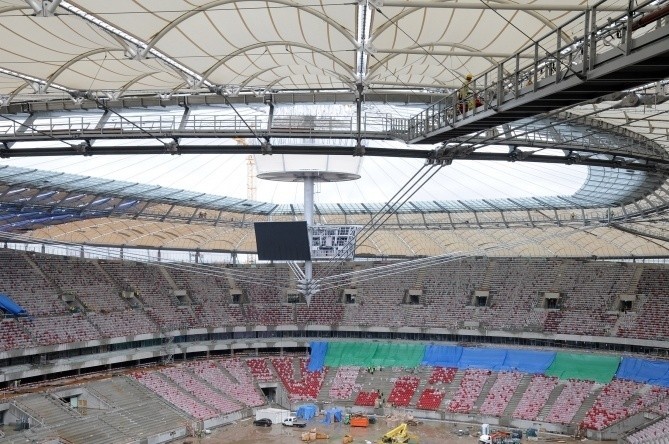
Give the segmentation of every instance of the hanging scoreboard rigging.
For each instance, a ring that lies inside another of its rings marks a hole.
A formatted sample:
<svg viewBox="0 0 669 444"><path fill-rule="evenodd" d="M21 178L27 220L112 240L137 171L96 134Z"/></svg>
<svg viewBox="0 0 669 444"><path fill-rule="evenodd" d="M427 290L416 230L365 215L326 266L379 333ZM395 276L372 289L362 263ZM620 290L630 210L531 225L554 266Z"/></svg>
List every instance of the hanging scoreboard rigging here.
<svg viewBox="0 0 669 444"><path fill-rule="evenodd" d="M355 226L347 225L343 226L329 225L316 225L311 228L311 256L314 260L335 258L340 259L353 259L355 254L356 236L360 228L359 226Z"/></svg>

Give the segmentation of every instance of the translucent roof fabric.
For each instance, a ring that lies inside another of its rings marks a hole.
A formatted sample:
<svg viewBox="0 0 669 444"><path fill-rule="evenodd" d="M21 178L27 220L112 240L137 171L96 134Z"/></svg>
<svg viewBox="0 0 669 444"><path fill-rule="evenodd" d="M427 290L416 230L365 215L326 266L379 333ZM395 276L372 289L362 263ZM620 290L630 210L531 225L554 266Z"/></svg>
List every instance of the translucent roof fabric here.
<svg viewBox="0 0 669 444"><path fill-rule="evenodd" d="M405 88L416 85L428 88L457 88L466 73L481 73L537 38L579 14L588 2L584 0L560 0L550 9L533 0L481 2L436 2L432 5L409 1L390 1L376 7L366 3L318 0L309 2L286 0L234 2L227 0L165 0L160 2L79 0L63 1L50 9L52 2L35 2L39 10L20 0L0 1L0 69L0 94L58 94L63 90L108 91L112 96L205 89L213 84L251 90L351 89L362 72L372 88ZM599 12L598 20L621 13L621 11ZM563 39L573 38L567 25ZM41 90L30 78L43 80Z"/></svg>
<svg viewBox="0 0 669 444"><path fill-rule="evenodd" d="M367 100L362 107L375 107L393 118L405 118L462 86L466 74L481 75L539 38L559 28L562 43L580 38L583 11L593 3L586 0L472 0L450 1L389 0L379 2L264 0L113 0L30 1L0 0L0 131L29 132L50 124L47 142L76 150L83 139L51 121L68 115L82 120L79 130L103 127L111 132L140 132L130 113L141 114L142 126L162 136L150 142L162 150L180 125L203 123L202 114L210 114L215 128L217 115L234 100L246 118L244 126L269 130L266 95L271 93L276 117L291 116L294 104L310 103L316 106L345 103L354 117L356 93L377 94L377 104ZM562 138L577 142L574 146L553 148L573 154L573 158L617 162L615 169L590 166L588 180L574 194L498 199L423 200L408 203L392 220L393 228L412 227L408 230L383 229L358 246L359 254L408 256L456 251L480 252L507 235L508 246L490 254L529 255L593 255L666 254L662 232L654 243L614 228L595 226L602 221L638 224L642 217L666 211L669 199L666 169L624 168L632 161L641 168L646 158L666 164L669 157L669 118L666 85L661 82L638 93L637 100L601 100L571 108L566 119L594 119L596 124L549 127L557 136L542 133L541 122L531 127L537 153ZM39 171L0 168L3 214L9 227L78 242L247 251L255 249L248 226L251 220L291 219L304 212L300 204L283 205L146 184ZM364 224L383 203L327 203L315 207L322 222ZM525 235L538 236L537 225L569 233L568 240L518 242ZM595 18L602 24L624 14L629 2L608 1ZM502 134L499 145L512 145L513 130L490 128ZM113 148L128 141L121 139L94 140L94 145ZM554 51L556 38L542 40L541 53ZM534 59L534 49L517 55L520 64ZM353 148L356 138L324 142ZM295 142L286 136L271 139L277 146ZM576 230L575 224L595 224L589 232ZM522 227L515 233L501 234L508 226ZM26 142L18 137L2 146ZM644 143L629 143L636 134ZM49 145L36 137L37 147ZM457 236L446 229L462 229Z"/></svg>

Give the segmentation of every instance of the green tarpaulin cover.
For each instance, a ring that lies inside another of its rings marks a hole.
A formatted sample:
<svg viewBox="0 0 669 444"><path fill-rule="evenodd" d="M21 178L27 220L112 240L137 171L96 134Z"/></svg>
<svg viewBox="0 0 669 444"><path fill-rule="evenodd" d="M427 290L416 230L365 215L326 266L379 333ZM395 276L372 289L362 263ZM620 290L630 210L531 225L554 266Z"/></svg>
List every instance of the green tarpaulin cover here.
<svg viewBox="0 0 669 444"><path fill-rule="evenodd" d="M607 383L611 381L616 373L620 362L620 357L606 356L591 354L578 354L562 353L558 352L551 366L546 370L545 374L549 376L555 376L561 379L572 379L589 380L602 383Z"/></svg>
<svg viewBox="0 0 669 444"><path fill-rule="evenodd" d="M325 359L325 365L331 367L349 366L372 367L396 367L411 368L419 366L423 358L425 347L424 345L420 345L397 343L393 344L385 343L368 343L330 342Z"/></svg>

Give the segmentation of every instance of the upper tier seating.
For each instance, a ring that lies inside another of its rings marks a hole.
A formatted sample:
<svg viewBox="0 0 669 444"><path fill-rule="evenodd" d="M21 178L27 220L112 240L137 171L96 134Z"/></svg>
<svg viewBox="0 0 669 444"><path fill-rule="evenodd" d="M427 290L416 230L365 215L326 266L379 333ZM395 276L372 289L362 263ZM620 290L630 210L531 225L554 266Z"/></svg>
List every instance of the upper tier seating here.
<svg viewBox="0 0 669 444"><path fill-rule="evenodd" d="M506 329L584 335L610 335L646 339L669 339L669 328L664 320L669 317L669 303L665 297L669 282L669 272L665 266L565 259L496 259L471 258L438 264L418 272L406 272L380 280L353 283L345 280L342 285L356 286L358 294L355 304L341 303L338 290L324 290L309 304L290 304L285 301L285 293L276 287L260 285L262 280L290 282L290 268L280 265L234 270L258 279L240 279L235 285L235 276L212 276L217 267L203 269L203 273L126 261L95 261L2 249L0 259L11 265L0 269L0 289L28 311L36 320L45 316L65 315L70 309L60 298L62 292L72 292L87 309L88 315L82 324L93 324L99 331L84 327L86 331L48 337L26 324L25 332L38 345L86 338L124 336L191 327L219 327L286 324L290 325L321 324L340 326L467 328L464 322L471 321L486 329ZM617 297L629 290L639 295L633 312L617 315L612 309ZM543 310L541 296L543 291L560 292L562 310ZM472 306L472 291L487 288L490 292L489 304L480 308ZM119 295L121 289L136 291L139 305L133 312ZM418 288L424 290L419 304L403 304L406 290ZM229 291L233 286L243 289L248 301L241 304L230 304ZM343 272L380 265L375 263L337 265ZM172 292L176 289L186 290L192 303L180 301ZM315 270L325 272L324 265L317 265ZM397 316L399 306L403 315Z"/></svg>
<svg viewBox="0 0 669 444"><path fill-rule="evenodd" d="M145 306L147 315L163 329L183 328L183 326L191 326L195 327L200 325L195 319L189 307L179 307L171 294L172 290L170 284L157 266L153 266L130 262L116 262L106 261L101 263L102 268L118 282L124 288L129 288L135 290L139 298Z"/></svg>
<svg viewBox="0 0 669 444"><path fill-rule="evenodd" d="M64 292L74 293L88 311L103 312L122 310L127 307L125 303L119 296L119 291L95 265L92 261L73 258L63 258L55 256L35 255L34 261L57 286Z"/></svg>
<svg viewBox="0 0 669 444"><path fill-rule="evenodd" d="M13 250L0 250L0 261L4 264L0 269L0 292L9 296L32 316L63 314L68 311L68 307L59 297L59 290L28 262L23 253Z"/></svg>
<svg viewBox="0 0 669 444"><path fill-rule="evenodd" d="M35 345L30 336L23 331L17 321L13 319L5 319L0 322L0 351L10 350L12 349L29 347Z"/></svg>

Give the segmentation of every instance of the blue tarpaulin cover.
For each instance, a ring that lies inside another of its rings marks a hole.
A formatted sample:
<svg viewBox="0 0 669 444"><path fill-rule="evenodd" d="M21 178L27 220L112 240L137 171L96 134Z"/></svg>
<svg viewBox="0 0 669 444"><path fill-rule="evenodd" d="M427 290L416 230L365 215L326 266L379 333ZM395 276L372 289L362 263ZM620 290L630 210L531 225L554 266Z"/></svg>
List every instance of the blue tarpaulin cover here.
<svg viewBox="0 0 669 444"><path fill-rule="evenodd" d="M313 404L305 404L298 406L296 412L296 416L305 420L309 420L315 417L318 410L317 406Z"/></svg>
<svg viewBox="0 0 669 444"><path fill-rule="evenodd" d="M482 369L489 369L495 371L509 371L516 370L529 373L544 373L556 357L556 352L529 351L512 349L500 349L468 348L457 346L445 346L431 345L426 347L424 358L422 364L428 366L451 367L463 369L475 368Z"/></svg>
<svg viewBox="0 0 669 444"><path fill-rule="evenodd" d="M647 360L643 359L631 358L624 357L615 376L620 379L626 379L638 382L646 383L660 386L669 387L669 362Z"/></svg>
<svg viewBox="0 0 669 444"><path fill-rule="evenodd" d="M8 296L0 293L0 308L4 311L15 316L26 316L28 315L27 311L15 302Z"/></svg>
<svg viewBox="0 0 669 444"><path fill-rule="evenodd" d="M508 350L503 364L499 370L504 371L510 371L515 370L527 373L536 374L543 374L552 363L556 356L556 352L531 351L510 349Z"/></svg>
<svg viewBox="0 0 669 444"><path fill-rule="evenodd" d="M462 354L460 361L458 363L457 367L461 369L468 369L472 368L481 369L499 370L503 364L506 357L506 350L498 349L464 348Z"/></svg>
<svg viewBox="0 0 669 444"><path fill-rule="evenodd" d="M463 347L457 346L450 346L430 345L426 347L422 364L426 366L443 367L457 367L463 352Z"/></svg>
<svg viewBox="0 0 669 444"><path fill-rule="evenodd" d="M308 371L313 372L319 371L323 369L328 348L328 342L311 342L310 345L311 352L310 353L310 359L307 368Z"/></svg>
<svg viewBox="0 0 669 444"><path fill-rule="evenodd" d="M343 418L343 409L339 407L334 407L326 410L325 413L324 418L322 422L326 424L330 424L334 422L342 422Z"/></svg>

